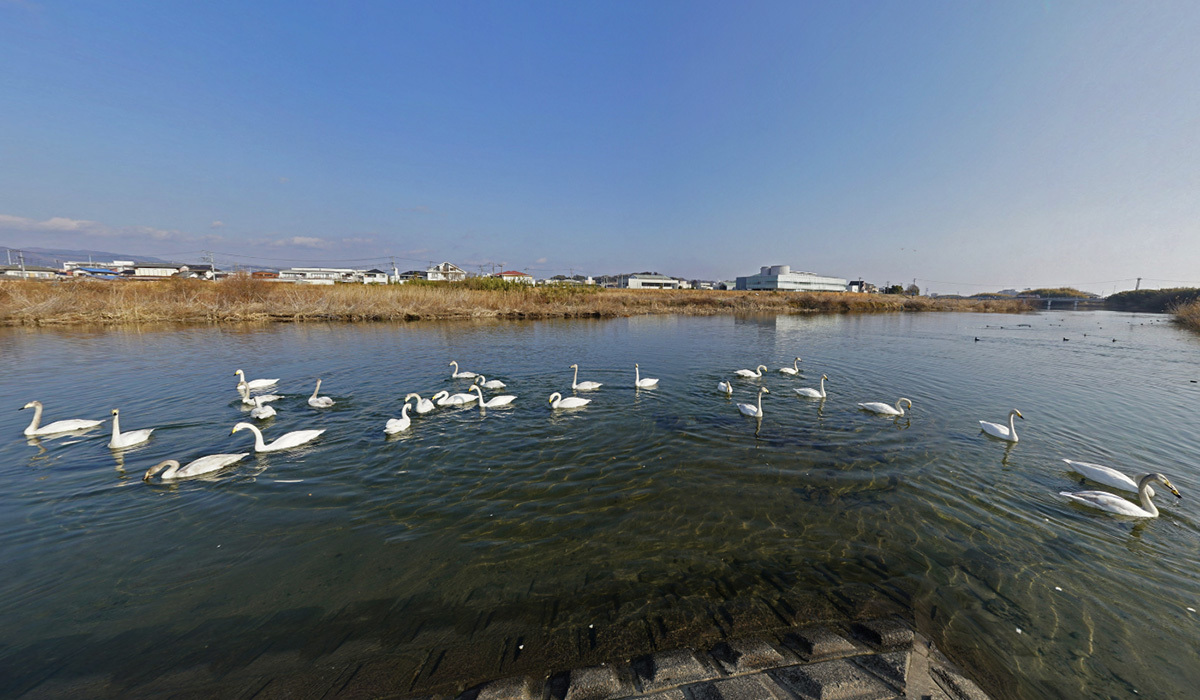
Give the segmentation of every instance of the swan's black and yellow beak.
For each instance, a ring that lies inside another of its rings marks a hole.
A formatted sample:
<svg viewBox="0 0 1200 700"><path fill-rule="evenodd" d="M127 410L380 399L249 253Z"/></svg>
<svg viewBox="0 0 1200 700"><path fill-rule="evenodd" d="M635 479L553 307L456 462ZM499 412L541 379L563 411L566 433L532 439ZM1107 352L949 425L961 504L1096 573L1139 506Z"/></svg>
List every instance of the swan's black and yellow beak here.
<svg viewBox="0 0 1200 700"><path fill-rule="evenodd" d="M1023 413L1022 415L1020 411L1015 411L1016 415L1023 420L1024 420Z"/></svg>

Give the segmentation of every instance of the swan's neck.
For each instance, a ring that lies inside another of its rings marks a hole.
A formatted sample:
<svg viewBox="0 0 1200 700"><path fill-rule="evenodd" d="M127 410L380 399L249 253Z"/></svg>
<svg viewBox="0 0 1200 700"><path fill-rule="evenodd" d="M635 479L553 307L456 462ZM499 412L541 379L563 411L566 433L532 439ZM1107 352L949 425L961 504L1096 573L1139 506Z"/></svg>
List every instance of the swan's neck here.
<svg viewBox="0 0 1200 700"><path fill-rule="evenodd" d="M402 419L408 418L408 412L410 405L406 403L403 407L402 410L402 416L401 414Z"/></svg>
<svg viewBox="0 0 1200 700"><path fill-rule="evenodd" d="M574 375L572 387L576 388L578 381L577 383L578 373L578 368L577 365L574 369Z"/></svg>
<svg viewBox="0 0 1200 700"><path fill-rule="evenodd" d="M825 379L823 376L820 382L820 395L822 398L826 398L826 393L824 387L824 383Z"/></svg>
<svg viewBox="0 0 1200 700"><path fill-rule="evenodd" d="M1143 509L1150 513L1152 517L1157 517L1159 512L1148 493L1152 479L1145 479L1140 483L1138 492L1140 502Z"/></svg>
<svg viewBox="0 0 1200 700"><path fill-rule="evenodd" d="M1009 431L1011 440L1015 442L1017 439L1017 435L1015 429L1015 421L1016 415L1014 412L1010 412L1009 421Z"/></svg>
<svg viewBox="0 0 1200 700"><path fill-rule="evenodd" d="M758 396L757 407L757 412L760 417L762 414L762 405L761 403L763 392L760 391Z"/></svg>
<svg viewBox="0 0 1200 700"><path fill-rule="evenodd" d="M320 386L322 381L318 378L317 383L311 398L317 398L319 391Z"/></svg>
<svg viewBox="0 0 1200 700"><path fill-rule="evenodd" d="M43 410L43 406L37 403L34 407L34 412L32 420L25 432L28 434L34 432L38 429Z"/></svg>
<svg viewBox="0 0 1200 700"><path fill-rule="evenodd" d="M255 436L255 442L256 450L261 451L265 449L266 445L261 431L255 426L251 425L247 425L247 429L251 430Z"/></svg>
<svg viewBox="0 0 1200 700"><path fill-rule="evenodd" d="M635 384L640 382L640 372L639 368L636 364L635 367Z"/></svg>
<svg viewBox="0 0 1200 700"><path fill-rule="evenodd" d="M119 414L113 414L113 429L112 433L113 439L117 439L120 435L119 420Z"/></svg>
<svg viewBox="0 0 1200 700"><path fill-rule="evenodd" d="M897 412L900 416L904 414L904 410L902 407L902 401L903 400L899 401L895 404L895 408Z"/></svg>
<svg viewBox="0 0 1200 700"><path fill-rule="evenodd" d="M794 360L793 368L798 372L798 365L799 359L795 359L797 360Z"/></svg>

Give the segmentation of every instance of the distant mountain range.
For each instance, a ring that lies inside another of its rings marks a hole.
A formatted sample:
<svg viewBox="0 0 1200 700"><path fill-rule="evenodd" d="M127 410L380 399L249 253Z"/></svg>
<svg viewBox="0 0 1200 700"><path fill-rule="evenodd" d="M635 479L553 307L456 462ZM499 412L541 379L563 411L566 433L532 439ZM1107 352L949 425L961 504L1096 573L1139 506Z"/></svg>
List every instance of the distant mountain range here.
<svg viewBox="0 0 1200 700"><path fill-rule="evenodd" d="M65 261L80 261L91 260L97 263L111 262L115 260L129 260L137 262L152 262L157 263L174 262L143 255L133 255L91 250L68 250L25 247L18 250L24 254L24 261L26 265L60 268ZM0 252L0 264L7 264L10 254L13 265L18 264L16 249L4 247Z"/></svg>

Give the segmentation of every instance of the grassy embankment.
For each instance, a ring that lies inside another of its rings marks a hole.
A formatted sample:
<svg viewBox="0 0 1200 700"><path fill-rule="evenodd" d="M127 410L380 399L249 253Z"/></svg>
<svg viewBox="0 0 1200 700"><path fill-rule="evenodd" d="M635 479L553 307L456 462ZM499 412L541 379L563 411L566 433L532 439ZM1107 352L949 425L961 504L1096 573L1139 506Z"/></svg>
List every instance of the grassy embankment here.
<svg viewBox="0 0 1200 700"><path fill-rule="evenodd" d="M1171 288L1169 289L1141 290L1122 292L1109 297L1106 304L1108 308L1115 310L1172 314L1177 323L1193 330L1200 331L1200 288Z"/></svg>
<svg viewBox="0 0 1200 700"><path fill-rule="evenodd" d="M488 280L470 280L464 283L432 283L380 286L349 285L313 286L263 282L242 278L231 278L218 282L189 281L121 282L79 281L62 282L0 281L0 325L116 324L170 322L195 323L265 321L384 321L434 319L615 317L648 314L835 313L921 311L962 311L1017 312L1029 310L1023 303L1005 300L942 300L934 298L842 293L794 293L707 291L618 290L589 287L539 287Z"/></svg>

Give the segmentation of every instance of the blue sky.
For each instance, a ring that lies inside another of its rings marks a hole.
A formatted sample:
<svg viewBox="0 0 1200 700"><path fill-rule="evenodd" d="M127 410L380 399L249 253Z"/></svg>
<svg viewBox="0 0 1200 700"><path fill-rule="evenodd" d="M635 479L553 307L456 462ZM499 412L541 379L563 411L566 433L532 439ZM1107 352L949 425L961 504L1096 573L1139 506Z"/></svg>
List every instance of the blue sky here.
<svg viewBox="0 0 1200 700"><path fill-rule="evenodd" d="M909 280L941 293L1064 284L1107 293L1144 277L1143 287L1200 282L1200 5L1194 3L710 2L432 3L108 2L0 1L0 245L97 249L189 260L210 249L224 264L377 264L395 255L402 270L447 259L471 270L492 262L540 275L651 270L690 278L733 278L772 264L883 283Z"/></svg>

